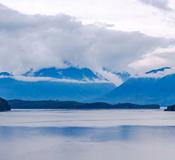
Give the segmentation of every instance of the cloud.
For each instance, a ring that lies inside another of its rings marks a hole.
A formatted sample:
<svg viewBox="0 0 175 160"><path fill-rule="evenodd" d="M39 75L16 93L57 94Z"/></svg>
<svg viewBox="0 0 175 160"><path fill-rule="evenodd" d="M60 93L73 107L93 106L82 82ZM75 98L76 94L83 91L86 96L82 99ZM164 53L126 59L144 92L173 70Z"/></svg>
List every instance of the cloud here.
<svg viewBox="0 0 175 160"><path fill-rule="evenodd" d="M84 25L74 17L62 14L59 14L55 16L35 15L26 15L12 10L4 6L0 6L0 71L5 71L17 73L22 73L32 68L36 69L54 66L59 67L63 67L65 66L64 62L67 61L74 65L77 65L81 67L88 67L97 72L103 72L101 68L108 68L114 71L129 71L134 73L136 69L129 64L140 63L137 60L142 58L145 54L150 53L159 48L167 48L174 40L159 38L148 36L139 32L125 32L107 29L106 27L97 25ZM159 61L155 62L159 64Z"/></svg>
<svg viewBox="0 0 175 160"><path fill-rule="evenodd" d="M163 66L167 66L172 68L168 70L162 74L158 75L159 76L165 76L163 75L174 73L175 71L174 61L175 57L175 47L171 47L169 48L158 48L152 52L149 53L142 56L141 58L130 64L130 67L134 69L138 74L139 76L143 75L144 74L143 70L146 71L148 71L152 69L153 68L161 68ZM151 76L153 76L152 74ZM139 74L140 72L140 75Z"/></svg>
<svg viewBox="0 0 175 160"><path fill-rule="evenodd" d="M29 82L43 82L47 81L54 82L59 82L70 83L85 84L90 83L88 84L93 83L94 85L94 83L98 84L99 83L106 83L106 84L110 83L110 81L102 80L81 80L65 79L60 79L45 77L34 77L18 76L11 77L7 76L0 76L0 78L12 78L20 81Z"/></svg>
<svg viewBox="0 0 175 160"><path fill-rule="evenodd" d="M159 9L167 11L171 11L172 10L169 6L169 1L167 0L140 0L141 2L145 4L150 5Z"/></svg>

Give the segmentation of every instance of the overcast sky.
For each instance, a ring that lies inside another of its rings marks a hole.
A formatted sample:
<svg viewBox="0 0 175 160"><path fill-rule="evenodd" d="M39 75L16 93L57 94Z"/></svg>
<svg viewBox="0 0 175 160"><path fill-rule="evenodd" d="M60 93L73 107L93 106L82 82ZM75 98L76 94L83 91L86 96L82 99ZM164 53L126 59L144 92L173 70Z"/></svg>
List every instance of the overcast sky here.
<svg viewBox="0 0 175 160"><path fill-rule="evenodd" d="M24 72L30 68L38 68L52 66L56 66L60 67L64 66L64 61L68 61L75 65L85 67L89 67L99 72L104 67L116 71L128 71L134 74L140 73L155 68L166 66L175 67L174 61L175 57L175 0L87 0L14 0L0 0L1 4L6 5L0 7L0 71ZM9 65L5 62L11 60L10 57L13 57L13 61ZM12 9L17 11L12 11Z"/></svg>
<svg viewBox="0 0 175 160"><path fill-rule="evenodd" d="M81 20L85 23L98 23L102 25L105 24L109 24L109 26L113 26L115 29L127 31L140 31L149 34L157 36L163 36L174 37L175 31L172 26L174 25L175 13L172 11L175 7L175 0L34 0L36 1L28 0L0 0L1 3L6 5L19 11L28 14L36 14L55 15L61 13L67 14L75 17Z"/></svg>

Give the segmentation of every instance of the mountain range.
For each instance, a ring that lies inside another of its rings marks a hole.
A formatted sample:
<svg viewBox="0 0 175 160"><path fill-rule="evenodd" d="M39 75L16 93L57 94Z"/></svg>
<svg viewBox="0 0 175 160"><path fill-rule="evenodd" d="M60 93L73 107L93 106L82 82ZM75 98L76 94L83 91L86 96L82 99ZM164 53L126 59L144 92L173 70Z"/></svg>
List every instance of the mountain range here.
<svg viewBox="0 0 175 160"><path fill-rule="evenodd" d="M60 79L76 80L80 81L84 81L88 80L90 81L99 80L103 80L102 76L101 76L87 68L81 68L75 67L69 66L71 67L63 68L59 68L53 67L49 68L45 68L35 71L31 70L22 75L29 77L46 77Z"/></svg>
<svg viewBox="0 0 175 160"><path fill-rule="evenodd" d="M87 101L94 99L105 94L105 93L110 91L115 88L115 85L108 81L103 77L99 74L98 74L87 68L72 67L62 68L58 68L53 67L49 68L45 68L35 71L31 70L21 75L15 75L11 73L4 72L0 73L0 93L1 97L8 99L13 99L36 100L47 100L51 99L62 100Z"/></svg>
<svg viewBox="0 0 175 160"><path fill-rule="evenodd" d="M39 100L67 100L85 102L94 102L98 101L110 103L125 103L150 104L171 105L175 103L175 74L170 74L165 76L159 77L132 77L129 73L125 72L118 73L110 72L119 78L123 80L123 82L121 85L117 86L110 81L105 77L99 73L95 72L88 68L83 68L70 66L66 68L58 68L54 67L48 68L44 68L37 70L32 69L25 73L18 76L12 73L4 72L0 72L0 96L7 99ZM172 69L169 67L163 67L165 68L156 69L146 72L145 75L161 73L162 74L163 72ZM109 70L103 69L109 72Z"/></svg>

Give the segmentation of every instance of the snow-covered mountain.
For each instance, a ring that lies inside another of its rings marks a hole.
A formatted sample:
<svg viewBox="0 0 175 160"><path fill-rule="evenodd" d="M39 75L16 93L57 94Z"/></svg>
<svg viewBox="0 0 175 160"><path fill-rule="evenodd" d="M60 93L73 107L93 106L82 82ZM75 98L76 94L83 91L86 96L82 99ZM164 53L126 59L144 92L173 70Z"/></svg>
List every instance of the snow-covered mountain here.
<svg viewBox="0 0 175 160"><path fill-rule="evenodd" d="M0 77L12 77L13 75L13 74L6 72L0 72Z"/></svg>
<svg viewBox="0 0 175 160"><path fill-rule="evenodd" d="M121 86L120 85L131 77L131 75L127 72L126 71L116 72L106 68L103 68L101 73L107 80L112 82L113 83L117 86Z"/></svg>
<svg viewBox="0 0 175 160"><path fill-rule="evenodd" d="M131 103L146 104L154 104L169 105L175 103L175 74L169 74L165 76L157 76L157 74L165 74L170 73L166 71L172 71L171 68L162 68L153 70L145 73L152 76L132 77L129 73L125 72L110 72L109 70L105 70L106 75L103 73L97 73L87 68L82 68L69 66L66 68L57 68L55 67L39 69L40 70L31 70L21 75L16 75L12 73L4 72L0 72L0 96L9 99L20 99L33 100L52 99L65 100L88 101L103 101L112 103L127 102ZM108 79L110 74L112 78L118 79L122 82L120 86L117 86Z"/></svg>
<svg viewBox="0 0 175 160"><path fill-rule="evenodd" d="M44 68L36 71L32 70L29 71L24 74L23 75L27 77L43 77L59 79L72 80L85 81L89 81L104 80L104 78L100 75L98 73L94 72L91 70L87 68L83 68L75 67L69 66L71 67L61 68L52 67L50 68Z"/></svg>
<svg viewBox="0 0 175 160"><path fill-rule="evenodd" d="M53 67L51 68L46 68L34 71L35 70L31 70L21 75L13 75L9 73L5 72L0 73L0 96L9 99L16 99L37 100L49 99L66 100L87 101L101 96L114 89L115 85L110 82L106 80L99 74L87 68L70 67L64 68L57 68Z"/></svg>

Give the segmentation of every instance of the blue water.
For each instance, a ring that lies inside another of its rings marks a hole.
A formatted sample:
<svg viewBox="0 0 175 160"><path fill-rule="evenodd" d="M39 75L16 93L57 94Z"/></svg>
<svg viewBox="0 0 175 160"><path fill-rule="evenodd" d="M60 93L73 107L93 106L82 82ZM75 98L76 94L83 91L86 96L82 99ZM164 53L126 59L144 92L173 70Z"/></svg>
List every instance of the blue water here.
<svg viewBox="0 0 175 160"><path fill-rule="evenodd" d="M159 110L112 110L90 111L78 111L64 110L60 111L52 110L48 111L44 110L30 110L26 111L22 110L15 110L15 111L4 113L0 113L0 160L78 160L166 160L174 160L175 142L175 114L170 112L166 112Z"/></svg>

